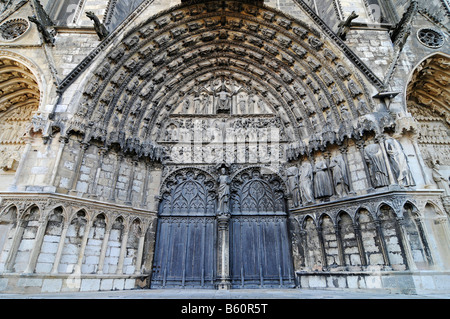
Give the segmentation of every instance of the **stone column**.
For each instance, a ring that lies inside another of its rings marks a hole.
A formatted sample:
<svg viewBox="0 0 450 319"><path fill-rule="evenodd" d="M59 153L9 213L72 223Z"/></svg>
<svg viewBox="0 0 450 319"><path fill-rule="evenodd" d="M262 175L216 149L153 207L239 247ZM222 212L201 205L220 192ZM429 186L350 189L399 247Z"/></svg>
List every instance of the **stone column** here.
<svg viewBox="0 0 450 319"><path fill-rule="evenodd" d="M97 162L96 161L95 175L93 183L91 185L89 197L93 198L97 198L97 190L99 178L100 178L101 168L104 158L108 150L107 148L100 148L99 152L99 156L100 156Z"/></svg>
<svg viewBox="0 0 450 319"><path fill-rule="evenodd" d="M48 221L47 217L49 212L47 213L42 214L39 220L39 225L34 242L33 248L32 248L28 264L26 269L24 273L30 274L34 273L37 262L38 257L40 252L46 229L47 227Z"/></svg>
<svg viewBox="0 0 450 319"><path fill-rule="evenodd" d="M344 256L344 252L342 240L340 232L339 225L336 225L334 226L335 230L335 234L337 243L339 262L340 262L340 266L344 267L346 266Z"/></svg>
<svg viewBox="0 0 450 319"><path fill-rule="evenodd" d="M81 167L85 152L88 148L90 144L85 142L81 142L80 145L80 149L79 153L77 157L77 161L75 167L75 171L72 180L70 193L72 194L76 193L76 186L79 178L80 172Z"/></svg>
<svg viewBox="0 0 450 319"><path fill-rule="evenodd" d="M114 201L115 201L116 187L117 182L119 174L122 161L124 156L122 155L124 154L120 154L117 156L117 160L114 172L114 175L112 179L111 191L109 200Z"/></svg>
<svg viewBox="0 0 450 319"><path fill-rule="evenodd" d="M145 175L142 192L141 199L141 207L143 207L147 206L147 198L148 186L150 174L151 165L150 162L146 161L145 164Z"/></svg>
<svg viewBox="0 0 450 319"><path fill-rule="evenodd" d="M379 238L381 252L383 257L386 268L391 268L391 266L388 254L385 239L382 230L381 225L381 221L377 220L374 220L375 226L376 226L377 234L378 240Z"/></svg>
<svg viewBox="0 0 450 319"><path fill-rule="evenodd" d="M386 165L388 173L389 181L390 181L390 185L395 185L399 183L397 181L393 174L388 155L387 154L385 146L385 139L386 139L384 135L379 135L375 137L375 140L379 145L382 151L384 160L385 160Z"/></svg>
<svg viewBox="0 0 450 319"><path fill-rule="evenodd" d="M367 266L367 261L362 237L360 228L358 223L353 223L353 227L355 234L355 236L357 241L358 249L362 266Z"/></svg>
<svg viewBox="0 0 450 319"><path fill-rule="evenodd" d="M359 140L356 140L356 146L360 153L361 159L363 163L364 171L365 169L367 188L370 189L374 189L370 173L365 159L364 140L362 139Z"/></svg>
<svg viewBox="0 0 450 319"><path fill-rule="evenodd" d="M81 269L85 250L89 236L90 231L93 221L89 220L88 220L82 240L79 253L78 255L77 264L75 265L75 269L74 273L81 273Z"/></svg>
<svg viewBox="0 0 450 319"><path fill-rule="evenodd" d="M303 248L304 260L304 265L305 269L311 270L311 267L308 259L307 248L307 234L306 230L300 230L300 234L301 242Z"/></svg>
<svg viewBox="0 0 450 319"><path fill-rule="evenodd" d="M419 237L421 241L422 247L423 247L426 258L429 265L434 265L434 262L432 254L430 250L430 249L425 231L424 232L424 227L423 222L421 217L417 216L414 219L415 224L417 227L419 233Z"/></svg>
<svg viewBox="0 0 450 319"><path fill-rule="evenodd" d="M428 175L426 174L425 169L426 166L423 159L420 149L417 142L417 137L415 136L413 136L411 140L412 142L416 157L417 157L421 171L424 181L425 187L433 184L433 183Z"/></svg>
<svg viewBox="0 0 450 319"><path fill-rule="evenodd" d="M414 261L410 246L408 242L407 232L405 228L405 221L403 217L396 217L396 227L398 231L399 241L400 248L404 255L407 269L414 271L416 271L417 267Z"/></svg>
<svg viewBox="0 0 450 319"><path fill-rule="evenodd" d="M59 143L60 143L57 155L55 161L54 165L50 179L49 184L51 186L55 186L54 184L55 182L58 170L61 160L63 152L65 147L68 142L68 138L66 137L60 137L59 139Z"/></svg>
<svg viewBox="0 0 450 319"><path fill-rule="evenodd" d="M18 218L17 225L15 231L10 249L7 258L5 262L5 271L8 272L13 272L13 268L15 260L22 238L25 228L25 222L19 219Z"/></svg>
<svg viewBox="0 0 450 319"><path fill-rule="evenodd" d="M105 230L105 234L103 239L102 244L101 250L99 258L99 263L98 267L97 274L103 274L104 262L106 254L108 244L111 230L113 225L113 221L109 223L108 224Z"/></svg>
<svg viewBox="0 0 450 319"><path fill-rule="evenodd" d="M145 239L145 234L144 230L139 238L138 248L136 260L135 270L135 274L139 274L141 273L142 261L144 249Z"/></svg>
<svg viewBox="0 0 450 319"><path fill-rule="evenodd" d="M326 170L330 183L331 181L331 186L333 194L333 195L331 196L336 195L336 189L335 189L333 177L329 167L330 167L330 164L331 152L327 151L324 152L324 157L326 164L327 168Z"/></svg>
<svg viewBox="0 0 450 319"><path fill-rule="evenodd" d="M21 157L18 168L17 169L12 183L10 187L9 186L9 191L16 191L17 189L17 184L19 179L23 174L23 169L25 165L25 162L31 149L32 140L34 140L30 137L25 137L24 139L26 143L26 145Z"/></svg>
<svg viewBox="0 0 450 319"><path fill-rule="evenodd" d="M132 205L132 200L133 184L135 173L136 168L138 165L138 158L136 157L134 157L132 161L132 166L130 175L129 180L127 193L127 197L125 203L127 205Z"/></svg>
<svg viewBox="0 0 450 319"><path fill-rule="evenodd" d="M64 246L65 242L65 240L69 225L70 225L70 221L69 220L64 224L59 243L57 251L55 256L55 260L51 271L52 274L57 274L60 261Z"/></svg>
<svg viewBox="0 0 450 319"><path fill-rule="evenodd" d="M346 145L341 145L339 148L339 150L343 157L346 170L347 178L349 182L349 193L354 193L353 184L351 175L348 162L348 155L347 157L348 151L348 146ZM363 160L364 162L364 159Z"/></svg>
<svg viewBox="0 0 450 319"><path fill-rule="evenodd" d="M231 288L230 272L229 267L229 228L230 214L221 214L217 216L218 226L218 264L218 276L219 280L218 287L219 290L227 290Z"/></svg>
<svg viewBox="0 0 450 319"><path fill-rule="evenodd" d="M127 242L128 242L129 227L127 226L125 227L128 227L124 230L124 234L122 235L122 239L120 252L117 270L116 273L117 275L123 274L123 268L126 251Z"/></svg>
<svg viewBox="0 0 450 319"><path fill-rule="evenodd" d="M327 259L324 242L322 228L320 225L316 227L318 235L320 248L322 257L323 267L324 270L328 268L328 264Z"/></svg>

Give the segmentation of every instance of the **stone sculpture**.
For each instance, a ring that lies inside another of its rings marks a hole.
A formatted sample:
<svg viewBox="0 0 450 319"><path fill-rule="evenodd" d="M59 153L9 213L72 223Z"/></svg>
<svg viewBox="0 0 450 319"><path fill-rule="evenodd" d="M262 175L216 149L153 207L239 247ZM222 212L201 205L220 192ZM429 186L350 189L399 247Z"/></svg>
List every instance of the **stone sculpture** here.
<svg viewBox="0 0 450 319"><path fill-rule="evenodd" d="M331 181L327 170L327 166L325 161L320 161L315 164L314 171L315 174L314 179L314 192L315 198L320 198L329 197L333 195L333 191Z"/></svg>
<svg viewBox="0 0 450 319"><path fill-rule="evenodd" d="M86 16L94 22L94 28L100 40L101 41L105 39L109 34L109 33L105 26L101 23L99 19L92 11L88 11L87 13L86 11Z"/></svg>
<svg viewBox="0 0 450 319"><path fill-rule="evenodd" d="M340 197L346 196L349 192L349 183L347 171L346 166L344 160L341 155L333 157L329 166L331 170L336 194Z"/></svg>
<svg viewBox="0 0 450 319"><path fill-rule="evenodd" d="M219 184L218 193L218 208L217 210L219 215L224 215L229 214L229 210L230 190L230 186L231 180L227 172L225 167L222 167L220 171L220 175L218 179Z"/></svg>
<svg viewBox="0 0 450 319"><path fill-rule="evenodd" d="M299 186L299 170L296 166L292 166L287 169L288 183L289 183L290 191L292 195L292 198L294 207L298 207L300 205L301 201L300 191Z"/></svg>
<svg viewBox="0 0 450 319"><path fill-rule="evenodd" d="M386 150L390 158L390 163L393 170L396 178L399 185L406 186L411 186L415 185L415 183L408 164L407 159L400 144L397 140L393 139L387 139L385 142Z"/></svg>
<svg viewBox="0 0 450 319"><path fill-rule="evenodd" d="M365 148L365 159L369 167L372 183L375 188L381 187L389 185L389 180L387 168L383 155L382 151L379 145L375 144L371 144Z"/></svg>
<svg viewBox="0 0 450 319"><path fill-rule="evenodd" d="M299 184L300 188L301 199L303 204L303 205L308 204L313 202L313 171L311 163L307 162L305 162L301 167Z"/></svg>

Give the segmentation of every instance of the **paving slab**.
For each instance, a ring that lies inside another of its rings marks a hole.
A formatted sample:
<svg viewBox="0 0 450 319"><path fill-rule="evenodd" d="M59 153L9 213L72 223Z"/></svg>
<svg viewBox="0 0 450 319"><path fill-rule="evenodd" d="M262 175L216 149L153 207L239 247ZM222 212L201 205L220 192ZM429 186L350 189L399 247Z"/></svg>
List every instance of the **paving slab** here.
<svg viewBox="0 0 450 319"><path fill-rule="evenodd" d="M363 290L353 291L345 290L297 289L247 289L225 290L206 290L184 289L141 289L137 290L115 291L87 292L44 293L38 294L0 294L0 299L187 299L191 300L198 299L290 299L450 299L450 293L408 294L393 293L383 290Z"/></svg>

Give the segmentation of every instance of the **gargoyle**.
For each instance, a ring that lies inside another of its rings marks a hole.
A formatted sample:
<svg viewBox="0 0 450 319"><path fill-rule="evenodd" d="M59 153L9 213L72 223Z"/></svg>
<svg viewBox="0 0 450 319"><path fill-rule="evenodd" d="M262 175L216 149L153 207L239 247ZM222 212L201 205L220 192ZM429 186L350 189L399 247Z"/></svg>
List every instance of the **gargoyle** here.
<svg viewBox="0 0 450 319"><path fill-rule="evenodd" d="M42 23L42 22L38 20L36 16L30 16L28 17L29 21L30 21L36 24L38 30L41 34L45 43L48 43L53 45L55 40L54 37L47 29Z"/></svg>
<svg viewBox="0 0 450 319"><path fill-rule="evenodd" d="M101 23L99 19L92 11L88 11L87 13L86 11L86 16L94 22L94 28L100 40L101 41L105 39L109 34L109 33L105 26Z"/></svg>
<svg viewBox="0 0 450 319"><path fill-rule="evenodd" d="M345 41L346 39L347 33L350 31L351 21L359 17L360 16L356 14L354 10L349 17L344 21L341 21L338 26L339 28L337 34L341 39Z"/></svg>

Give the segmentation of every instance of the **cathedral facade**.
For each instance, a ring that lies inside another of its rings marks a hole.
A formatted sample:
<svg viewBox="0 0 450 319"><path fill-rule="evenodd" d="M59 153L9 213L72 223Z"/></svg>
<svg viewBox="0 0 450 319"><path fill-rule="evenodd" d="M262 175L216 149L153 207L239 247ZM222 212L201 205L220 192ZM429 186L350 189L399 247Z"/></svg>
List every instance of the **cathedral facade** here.
<svg viewBox="0 0 450 319"><path fill-rule="evenodd" d="M385 289L406 293L442 291L450 289L450 89L449 0L230 0L159 1L155 0L3 0L0 7L0 292L42 292L180 288L215 289L266 288Z"/></svg>

